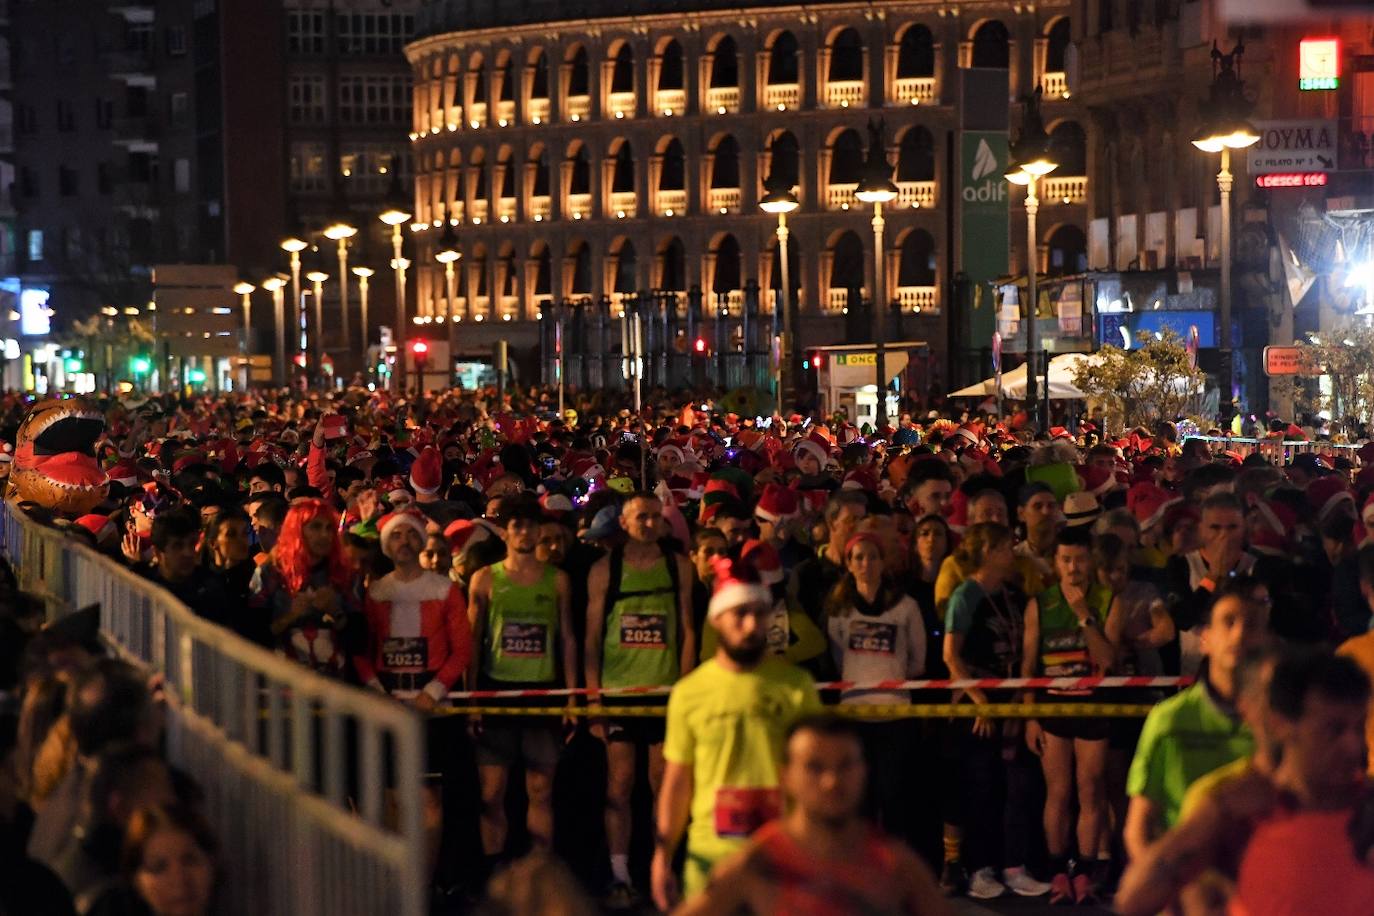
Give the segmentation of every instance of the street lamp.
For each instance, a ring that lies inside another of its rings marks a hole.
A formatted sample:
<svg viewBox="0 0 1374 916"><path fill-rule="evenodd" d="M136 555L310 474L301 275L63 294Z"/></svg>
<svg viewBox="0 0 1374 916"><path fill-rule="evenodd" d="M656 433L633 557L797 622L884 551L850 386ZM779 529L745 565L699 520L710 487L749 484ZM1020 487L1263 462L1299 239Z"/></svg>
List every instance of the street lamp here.
<svg viewBox="0 0 1374 916"><path fill-rule="evenodd" d="M394 379L397 392L405 392L404 376L405 372L404 346L406 331L405 282L405 270L407 265L402 256L403 239L401 226L410 220L411 214L404 189L401 184L398 171L394 170L388 191L388 207L378 216L381 221L392 228L393 257L391 263L396 278L396 305L394 325L392 332L396 355Z"/></svg>
<svg viewBox="0 0 1374 916"><path fill-rule="evenodd" d="M361 318L361 349L365 355L370 345L370 338L368 322L368 303L369 279L374 275L375 271L368 267L359 265L350 269L354 276L358 278Z"/></svg>
<svg viewBox="0 0 1374 916"><path fill-rule="evenodd" d="M317 371L319 371L323 364L324 349L323 344L323 311L322 307L323 285L330 277L327 273L316 269L307 273L306 277L312 284L312 291L314 299L315 327L315 354Z"/></svg>
<svg viewBox="0 0 1374 916"><path fill-rule="evenodd" d="M854 195L861 201L873 204L874 262L874 291L872 297L874 309L875 365L877 396L875 427L880 429L887 424L886 394L888 381L885 369L885 343L887 302L883 242L884 222L882 206L897 197L898 189L891 179L892 169L887 157L884 121L868 121L869 136L869 147L862 177Z"/></svg>
<svg viewBox="0 0 1374 916"><path fill-rule="evenodd" d="M243 387L245 391L249 388L250 375L249 362L249 340L251 333L251 295L256 289L255 285L245 280L241 280L233 286L233 291L241 296L241 302L243 310L243 333L240 345L240 354L242 359L243 373Z"/></svg>
<svg viewBox="0 0 1374 916"><path fill-rule="evenodd" d="M446 289L446 312L451 320L456 314L455 289L455 264L461 257L461 253L458 249L458 240L451 223L446 223L444 231L438 241L438 247L435 253L435 260L444 265Z"/></svg>
<svg viewBox="0 0 1374 916"><path fill-rule="evenodd" d="M1034 425L1040 425L1041 415L1036 364L1038 355L1037 312L1038 302L1037 281L1038 259L1037 216L1038 211L1037 180L1058 168L1049 137L1045 131L1039 108L1042 90L1038 85L1031 96L1026 97L1021 130L1011 149L1011 158L1004 176L1009 182L1026 187L1027 247L1027 274L1026 395L1028 411Z"/></svg>
<svg viewBox="0 0 1374 916"><path fill-rule="evenodd" d="M337 243L337 253L339 266L342 324L342 344L345 354L351 349L349 326L347 250L348 240L357 234L358 229L346 223L340 222L327 227L324 231L325 237Z"/></svg>
<svg viewBox="0 0 1374 916"><path fill-rule="evenodd" d="M304 304L301 287L301 252L309 247L309 243L297 237L291 236L281 242L281 248L290 254L290 265L293 308L297 325L303 329L305 322ZM304 355L305 343L303 336L299 344L299 352Z"/></svg>
<svg viewBox="0 0 1374 916"><path fill-rule="evenodd" d="M1231 191L1234 178L1230 171L1230 150L1249 147L1259 141L1261 135L1244 119L1251 106L1243 95L1243 82L1239 76L1239 68L1244 49L1243 42L1238 42L1229 55L1222 55L1215 42L1212 50L1213 78L1208 99L1198 105L1203 121L1199 132L1192 140L1193 146L1207 153L1220 153L1220 169L1216 177L1220 194L1221 226L1221 255L1219 301L1219 321L1221 326L1219 375L1223 386L1222 410L1224 419L1228 418L1233 397L1231 299Z"/></svg>
<svg viewBox="0 0 1374 916"><path fill-rule="evenodd" d="M793 387L795 376L793 358L794 349L793 326L788 248L789 231L786 222L787 215L801 206L789 183L779 175L776 161L765 184L765 194L758 204L765 213L778 215L777 230L781 289L776 306L782 313L782 335L779 350L778 411L783 415L784 407L796 404Z"/></svg>
<svg viewBox="0 0 1374 916"><path fill-rule="evenodd" d="M285 281L279 275L272 275L262 281L261 286L272 294L274 309L274 322L276 341L275 359L273 365L273 377L274 385L280 388L284 383L286 360L286 336L284 310L284 293Z"/></svg>

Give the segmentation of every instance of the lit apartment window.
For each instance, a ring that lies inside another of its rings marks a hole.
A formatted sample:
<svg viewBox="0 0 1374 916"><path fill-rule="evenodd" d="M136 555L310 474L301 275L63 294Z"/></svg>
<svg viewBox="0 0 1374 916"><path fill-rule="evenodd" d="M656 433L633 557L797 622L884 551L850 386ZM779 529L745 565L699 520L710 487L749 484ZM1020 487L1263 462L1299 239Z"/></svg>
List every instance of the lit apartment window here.
<svg viewBox="0 0 1374 916"><path fill-rule="evenodd" d="M290 183L293 191L322 191L327 189L328 179L326 172L326 153L324 143L292 143L290 154Z"/></svg>
<svg viewBox="0 0 1374 916"><path fill-rule="evenodd" d="M338 33L341 51L352 54L387 55L399 55L414 30L413 16L397 13L376 14L341 14L337 17Z"/></svg>
<svg viewBox="0 0 1374 916"><path fill-rule="evenodd" d="M28 260L31 262L41 262L44 257L44 230L34 229L28 232L27 238Z"/></svg>
<svg viewBox="0 0 1374 916"><path fill-rule="evenodd" d="M323 76L313 75L295 75L290 78L288 86L289 117L292 124L318 124L326 121L325 91L325 80Z"/></svg>
<svg viewBox="0 0 1374 916"><path fill-rule="evenodd" d="M321 12L303 11L292 11L287 14L288 35L287 40L288 53L296 54L323 54L325 49L325 14Z"/></svg>

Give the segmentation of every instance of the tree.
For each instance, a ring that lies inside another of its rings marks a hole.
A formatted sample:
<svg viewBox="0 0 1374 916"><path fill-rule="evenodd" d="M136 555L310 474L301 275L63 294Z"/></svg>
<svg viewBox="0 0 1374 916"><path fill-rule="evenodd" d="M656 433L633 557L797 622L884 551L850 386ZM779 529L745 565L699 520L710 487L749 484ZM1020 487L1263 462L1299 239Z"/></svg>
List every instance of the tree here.
<svg viewBox="0 0 1374 916"><path fill-rule="evenodd" d="M1332 432L1353 441L1361 436L1361 426L1367 426L1374 416L1374 364L1370 354L1374 352L1374 329L1361 323L1349 322L1342 326L1311 336L1310 341L1297 343L1307 364L1313 368L1313 375L1320 375L1328 380L1329 387L1306 381L1295 385L1295 401L1312 413L1323 412L1330 416Z"/></svg>
<svg viewBox="0 0 1374 916"><path fill-rule="evenodd" d="M1104 408L1107 428L1113 431L1138 426L1150 428L1159 420L1174 420L1184 414L1205 380L1205 374L1195 366L1186 347L1176 334L1168 330L1134 351L1108 345L1102 347L1092 360L1083 360L1074 371L1074 383L1089 399L1101 402Z"/></svg>

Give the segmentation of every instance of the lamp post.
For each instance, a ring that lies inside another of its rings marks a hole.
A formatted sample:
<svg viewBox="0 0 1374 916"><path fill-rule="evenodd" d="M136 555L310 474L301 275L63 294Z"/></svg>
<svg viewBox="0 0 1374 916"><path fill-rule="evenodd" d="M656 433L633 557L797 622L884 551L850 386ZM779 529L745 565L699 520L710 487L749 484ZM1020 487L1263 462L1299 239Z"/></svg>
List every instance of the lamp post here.
<svg viewBox="0 0 1374 916"><path fill-rule="evenodd" d="M1193 146L1207 153L1220 153L1220 168L1216 177L1220 195L1221 235L1221 256L1219 289L1220 357L1219 375L1222 388L1221 408L1223 421L1229 418L1234 391L1231 308L1231 195L1233 176L1230 171L1230 154L1233 149L1242 149L1257 143L1261 135L1244 119L1251 106L1243 94L1243 82L1239 76L1239 68L1244 49L1243 42L1238 43L1229 55L1222 55L1215 42L1212 50L1213 78L1208 99L1199 105L1203 120L1199 133L1192 140Z"/></svg>
<svg viewBox="0 0 1374 916"><path fill-rule="evenodd" d="M329 278L328 273L318 270L310 270L305 277L312 283L312 292L314 299L314 323L315 327L314 342L315 365L317 372L322 370L324 353L323 340L323 311L322 307L323 285Z"/></svg>
<svg viewBox="0 0 1374 916"><path fill-rule="evenodd" d="M392 228L392 237L393 256L391 262L396 282L396 300L394 324L392 332L396 355L395 359L394 386L397 392L405 392L405 342L406 332L405 271L408 264L402 257L403 238L401 226L410 220L411 215L404 189L401 184L398 171L394 170L388 192L388 208L378 215L381 221Z"/></svg>
<svg viewBox="0 0 1374 916"><path fill-rule="evenodd" d="M883 204L896 199L898 191L891 179L892 169L887 157L884 122L869 121L869 148L862 178L854 194L858 200L873 204L872 226L874 237L874 289L872 297L874 312L875 372L877 401L875 413L875 427L882 429L888 422L886 396L888 382L885 361L885 348L887 300L883 243L884 227Z"/></svg>
<svg viewBox="0 0 1374 916"><path fill-rule="evenodd" d="M451 223L446 223L444 231L438 241L438 247L435 253L435 260L444 265L445 279L446 311L450 322L456 317L455 303L455 264L461 257L461 253L458 249L458 240Z"/></svg>
<svg viewBox="0 0 1374 916"><path fill-rule="evenodd" d="M1037 297L1038 243L1037 217L1038 211L1037 180L1058 167L1051 150L1050 140L1044 129L1039 107L1042 90L1038 85L1032 95L1026 98L1021 131L1011 149L1012 157L1004 176L1009 182L1027 187L1025 206L1027 219L1027 270L1026 397L1032 424L1038 427L1045 418L1041 417L1038 378L1036 370L1038 356Z"/></svg>
<svg viewBox="0 0 1374 916"><path fill-rule="evenodd" d="M779 351L779 376L777 397L779 414L785 416L785 408L795 404L794 382L795 378L793 354L795 350L788 251L789 232L786 221L787 214L795 211L801 204L789 186L784 186L784 180L777 174L776 163L765 184L766 193L758 205L764 212L778 215L777 230L781 288L776 307L782 311L782 330Z"/></svg>
<svg viewBox="0 0 1374 916"><path fill-rule="evenodd" d="M303 356L305 352L305 341L303 333L303 329L305 321L301 284L301 252L309 246L307 242L295 236L286 238L281 244L281 248L290 254L290 267L293 310L298 328L302 330L302 334L299 343L299 353Z"/></svg>
<svg viewBox="0 0 1374 916"><path fill-rule="evenodd" d="M349 239L357 234L357 228L341 221L328 227L324 231L325 237L337 243L337 254L339 267L340 301L342 320L342 347L345 353L351 350L349 325L347 249Z"/></svg>
<svg viewBox="0 0 1374 916"><path fill-rule="evenodd" d="M375 273L373 269L360 265L351 269L354 276L358 278L361 326L361 348L365 355L370 345L370 331L368 321L368 304L369 280Z"/></svg>
<svg viewBox="0 0 1374 916"><path fill-rule="evenodd" d="M245 280L241 280L233 286L233 291L241 296L241 301L243 312L243 332L240 344L240 356L242 361L243 375L243 390L248 390L251 376L249 362L249 342L251 334L251 312L252 308L251 295L256 289L255 285Z"/></svg>
<svg viewBox="0 0 1374 916"><path fill-rule="evenodd" d="M280 276L274 275L262 281L261 287L272 294L274 309L274 322L276 345L273 367L273 384L279 388L284 385L286 362L286 336L284 306L284 292L285 282Z"/></svg>

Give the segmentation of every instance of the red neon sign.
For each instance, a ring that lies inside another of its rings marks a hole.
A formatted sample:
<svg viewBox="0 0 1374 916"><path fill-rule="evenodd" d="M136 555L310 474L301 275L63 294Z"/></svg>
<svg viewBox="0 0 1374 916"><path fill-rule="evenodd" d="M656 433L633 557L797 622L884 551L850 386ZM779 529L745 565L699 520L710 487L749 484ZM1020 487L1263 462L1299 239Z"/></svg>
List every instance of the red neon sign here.
<svg viewBox="0 0 1374 916"><path fill-rule="evenodd" d="M1263 189L1286 188L1318 187L1327 185L1329 176L1324 172L1293 172L1291 173L1270 173L1257 175L1255 179L1256 186Z"/></svg>

